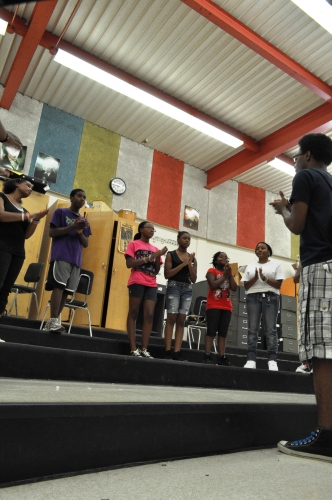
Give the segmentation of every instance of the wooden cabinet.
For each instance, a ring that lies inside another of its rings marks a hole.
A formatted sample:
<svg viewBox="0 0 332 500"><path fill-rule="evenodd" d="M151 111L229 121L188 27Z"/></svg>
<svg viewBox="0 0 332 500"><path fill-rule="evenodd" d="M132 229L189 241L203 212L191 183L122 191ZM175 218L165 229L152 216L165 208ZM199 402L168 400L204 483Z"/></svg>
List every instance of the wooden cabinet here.
<svg viewBox="0 0 332 500"><path fill-rule="evenodd" d="M87 213L91 228L92 234L89 238L89 243L88 248L82 250L82 268L90 270L94 273L94 280L91 294L88 299L88 305L91 316L91 324L95 326L102 326L102 321L105 295L108 277L110 256L114 222L118 216L111 210L107 211L97 212L90 209ZM87 315L85 311L78 311L75 313L74 324L87 325ZM80 301L80 295L76 296Z"/></svg>
<svg viewBox="0 0 332 500"><path fill-rule="evenodd" d="M124 228L131 228L132 237L129 239L131 240L137 231L138 224L134 221L118 217L115 244L111 273L111 276L106 318L105 327L112 330L127 331L126 323L129 306L128 290L127 285L130 273L130 269L127 268L123 251L124 247L123 243L124 239Z"/></svg>

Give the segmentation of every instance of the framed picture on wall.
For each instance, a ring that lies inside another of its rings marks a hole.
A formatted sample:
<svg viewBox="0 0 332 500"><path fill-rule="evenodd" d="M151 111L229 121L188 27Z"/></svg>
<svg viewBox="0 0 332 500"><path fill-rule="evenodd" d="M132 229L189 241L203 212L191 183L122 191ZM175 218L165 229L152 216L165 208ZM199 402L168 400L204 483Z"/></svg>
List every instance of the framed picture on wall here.
<svg viewBox="0 0 332 500"><path fill-rule="evenodd" d="M23 173L25 163L27 148L28 147L24 146L20 149L16 147L11 145L7 145L6 143L2 143L0 151L0 167L6 169Z"/></svg>
<svg viewBox="0 0 332 500"><path fill-rule="evenodd" d="M127 222L121 221L120 226L120 236L118 248L118 252L125 253L126 250L129 243L129 242L133 240L134 232L134 227Z"/></svg>
<svg viewBox="0 0 332 500"><path fill-rule="evenodd" d="M198 230L199 220L199 211L196 209L192 207L185 205L184 213L183 226L189 228L193 230Z"/></svg>
<svg viewBox="0 0 332 500"><path fill-rule="evenodd" d="M34 173L34 177L41 180L45 183L56 183L58 173L60 166L60 159L47 155L43 153L39 152L37 156Z"/></svg>

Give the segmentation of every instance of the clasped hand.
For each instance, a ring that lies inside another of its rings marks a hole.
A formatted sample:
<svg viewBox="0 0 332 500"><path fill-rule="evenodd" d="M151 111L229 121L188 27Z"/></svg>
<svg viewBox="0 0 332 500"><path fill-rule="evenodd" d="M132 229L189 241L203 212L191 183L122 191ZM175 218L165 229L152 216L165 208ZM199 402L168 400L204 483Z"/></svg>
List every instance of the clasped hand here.
<svg viewBox="0 0 332 500"><path fill-rule="evenodd" d="M281 191L279 191L280 199L275 199L273 202L269 203L275 210L275 213L282 215L283 210L285 209L289 211L290 213L291 209L291 206L287 198L285 197L283 192Z"/></svg>
<svg viewBox="0 0 332 500"><path fill-rule="evenodd" d="M75 230L79 233L82 233L85 228L89 227L89 223L87 219L83 217L81 217L75 220L74 221L72 225Z"/></svg>

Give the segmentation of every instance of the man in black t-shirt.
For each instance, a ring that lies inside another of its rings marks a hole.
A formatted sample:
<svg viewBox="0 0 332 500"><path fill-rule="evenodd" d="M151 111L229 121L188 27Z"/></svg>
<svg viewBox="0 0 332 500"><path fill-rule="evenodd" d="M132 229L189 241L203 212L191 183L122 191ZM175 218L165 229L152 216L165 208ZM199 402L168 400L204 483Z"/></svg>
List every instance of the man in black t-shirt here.
<svg viewBox="0 0 332 500"><path fill-rule="evenodd" d="M298 321L301 338L299 346L300 361L312 360L314 383L318 414L318 426L309 437L291 442L282 441L278 443L279 450L285 453L319 459L332 462L332 224L332 177L327 171L327 167L332 161L332 140L323 134L308 134L299 141L299 151L294 157L296 174L293 181L291 197L289 201L279 192L281 198L271 203L277 213L282 216L285 224L292 233L300 235L300 258L303 268L301 273L298 303Z"/></svg>

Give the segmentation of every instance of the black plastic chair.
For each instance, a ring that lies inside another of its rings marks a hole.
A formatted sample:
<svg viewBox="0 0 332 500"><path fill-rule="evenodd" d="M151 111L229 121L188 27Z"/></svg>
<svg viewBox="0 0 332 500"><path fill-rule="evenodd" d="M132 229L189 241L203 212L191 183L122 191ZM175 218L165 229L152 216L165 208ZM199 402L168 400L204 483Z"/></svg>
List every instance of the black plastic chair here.
<svg viewBox="0 0 332 500"><path fill-rule="evenodd" d="M19 294L31 294L34 296L37 312L37 316L39 320L39 308L38 301L36 293L36 289L42 273L44 263L31 263L28 267L24 277L24 281L28 284L27 285L23 285L15 283L12 287L11 292L15 293L13 300L10 306L8 312L9 316L15 304L16 316L18 316L17 298ZM33 287L28 285L33 284Z"/></svg>
<svg viewBox="0 0 332 500"><path fill-rule="evenodd" d="M90 336L92 337L92 332L90 312L89 311L87 301L87 297L91 294L93 281L94 277L94 273L85 269L81 269L81 271L78 285L76 290L70 299L68 298L65 303L64 307L71 309L70 318L70 323L68 333L70 333L76 310L81 309L86 310L88 317L89 328L90 332ZM45 311L40 328L41 329L43 328L44 322L46 315L47 310L50 306L50 301L46 307ZM84 295L84 300L76 300L76 294L78 293Z"/></svg>

